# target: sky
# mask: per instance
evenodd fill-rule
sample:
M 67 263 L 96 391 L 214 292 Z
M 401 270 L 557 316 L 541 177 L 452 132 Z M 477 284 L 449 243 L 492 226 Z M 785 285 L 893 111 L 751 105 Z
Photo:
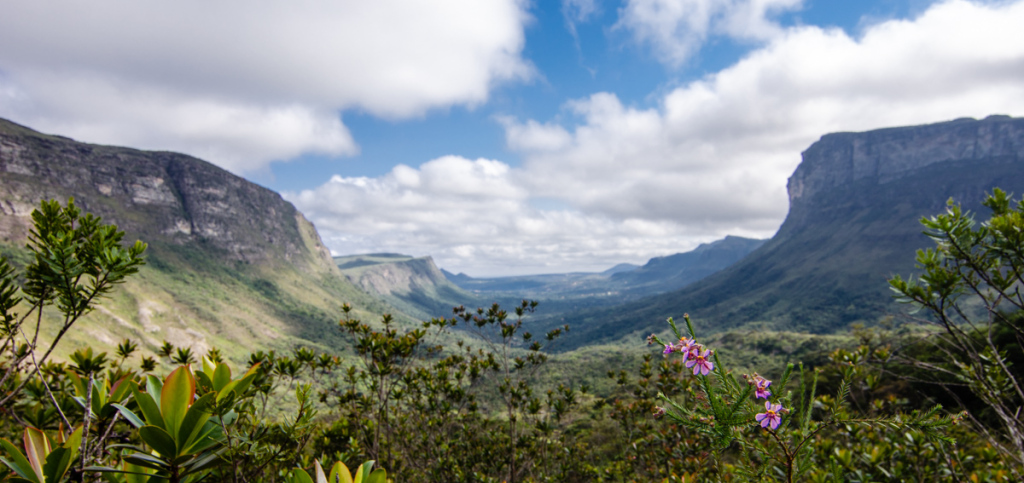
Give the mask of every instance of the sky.
M 222 1 L 55 0 L 0 3 L 0 117 L 79 141 L 190 153 L 280 193 L 314 223 L 334 254 L 389 252 L 432 257 L 440 267 L 476 277 L 603 270 L 622 262 L 639 264 L 730 235 L 764 238 L 772 236 L 788 213 L 786 182 L 807 147 L 826 133 L 918 124 L 997 114 L 1024 114 L 1024 0 L 528 0 Z

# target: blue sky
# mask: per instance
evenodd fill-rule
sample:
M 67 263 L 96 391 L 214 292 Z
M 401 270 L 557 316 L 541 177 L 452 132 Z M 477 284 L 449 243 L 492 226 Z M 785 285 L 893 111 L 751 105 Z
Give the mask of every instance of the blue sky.
M 535 2 L 528 7 L 531 18 L 524 29 L 526 41 L 523 56 L 535 66 L 538 76 L 530 81 L 502 84 L 493 89 L 486 104 L 472 107 L 456 106 L 436 109 L 418 119 L 388 120 L 358 111 L 345 113 L 344 120 L 360 147 L 359 155 L 343 157 L 308 155 L 270 164 L 270 171 L 249 175 L 256 181 L 278 191 L 307 189 L 337 173 L 353 176 L 381 176 L 398 163 L 414 165 L 445 155 L 455 154 L 470 158 L 500 159 L 515 166 L 520 162 L 519 153 L 506 149 L 503 127 L 492 118 L 507 115 L 535 119 L 558 118 L 565 102 L 602 91 L 613 92 L 627 105 L 655 106 L 658 92 L 713 73 L 734 63 L 757 46 L 755 42 L 734 40 L 728 37 L 713 38 L 681 66 L 666 66 L 646 48 L 631 41 L 627 32 L 615 27 L 621 2 L 593 2 L 597 10 L 583 22 L 576 21 L 562 3 L 555 1 Z M 907 18 L 924 10 L 932 0 L 873 0 L 857 1 L 817 0 L 803 2 L 801 8 L 782 12 L 774 18 L 782 25 L 791 26 L 803 24 L 840 28 L 856 36 L 862 26 L 882 20 Z
M 388 251 L 433 256 L 441 267 L 480 276 L 604 269 L 621 262 L 642 263 L 651 257 L 685 251 L 727 235 L 771 237 L 787 213 L 786 179 L 800 161 L 800 152 L 825 133 L 1024 112 L 1024 1 L 918 0 L 837 1 L 833 0 L 486 0 L 339 2 L 203 1 L 154 2 L 57 0 L 6 4 L 0 8 L 0 115 L 34 128 L 91 142 L 188 152 L 281 193 L 316 224 L 326 244 L 338 254 Z

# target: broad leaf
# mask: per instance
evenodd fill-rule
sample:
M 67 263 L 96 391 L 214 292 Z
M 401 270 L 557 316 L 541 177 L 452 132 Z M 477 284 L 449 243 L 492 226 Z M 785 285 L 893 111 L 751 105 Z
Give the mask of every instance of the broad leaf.
M 178 431 L 195 395 L 195 381 L 188 366 L 181 366 L 165 378 L 161 394 L 160 411 L 164 419 L 164 428 L 166 432 L 177 440 Z
M 174 458 L 177 454 L 176 444 L 173 438 L 162 428 L 156 426 L 148 425 L 139 429 L 139 434 L 143 441 L 165 458 L 170 459 Z
M 49 442 L 45 434 L 39 429 L 29 427 L 24 430 L 23 437 L 24 445 L 26 452 L 26 456 L 32 468 L 41 481 L 44 479 L 43 466 L 51 449 Z
M 10 459 L 0 458 L 0 462 L 2 462 L 21 477 L 26 479 L 35 483 L 43 483 L 37 475 L 28 460 L 15 445 L 6 440 L 0 440 L 0 443 L 6 451 Z

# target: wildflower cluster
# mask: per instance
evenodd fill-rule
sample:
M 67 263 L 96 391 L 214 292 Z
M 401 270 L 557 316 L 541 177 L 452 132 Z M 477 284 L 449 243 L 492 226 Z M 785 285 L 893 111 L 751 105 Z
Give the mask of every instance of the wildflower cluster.
M 648 337 L 648 343 L 652 344 L 656 342 L 664 346 L 663 354 L 667 356 L 676 353 L 681 354 L 685 366 L 693 371 L 693 376 L 707 376 L 715 370 L 714 351 L 697 342 L 693 336 L 691 326 L 690 337 L 678 335 L 678 342 L 672 343 L 662 343 L 657 335 L 653 334 Z M 776 430 L 782 422 L 782 416 L 789 412 L 781 403 L 772 403 L 769 399 L 771 392 L 769 388 L 772 382 L 755 372 L 752 376 L 742 375 L 753 390 L 755 399 L 767 399 L 764 403 L 765 412 L 754 415 L 753 420 L 763 428 Z M 666 408 L 658 407 L 655 411 L 655 416 L 659 417 L 668 412 Z M 691 324 L 687 313 L 684 317 L 689 327 Z M 706 396 L 698 395 L 698 399 L 706 400 Z M 710 418 L 698 418 L 698 421 L 705 420 L 710 421 Z M 669 323 L 675 328 L 673 320 L 669 318 Z
M 784 475 L 784 481 L 795 481 L 812 470 L 812 441 L 826 428 L 838 425 L 859 425 L 918 431 L 940 444 L 950 443 L 951 439 L 942 435 L 938 430 L 951 425 L 955 419 L 938 417 L 940 408 L 887 418 L 861 419 L 853 418 L 843 405 L 849 394 L 851 372 L 845 373 L 836 396 L 816 398 L 817 372 L 805 376 L 803 366 L 799 366 L 800 386 L 797 400 L 785 388 L 796 366 L 788 364 L 777 384 L 755 372 L 739 380 L 723 367 L 714 351 L 695 341 L 694 330 L 688 315 L 684 315 L 688 333 L 682 336 L 672 319 L 668 319 L 676 342 L 665 343 L 656 335 L 649 336 L 648 343 L 662 346 L 665 357 L 677 353 L 682 356 L 685 366 L 692 371 L 697 392 L 689 397 L 693 404 L 686 405 L 659 394 L 666 407 L 655 408 L 655 416 L 666 416 L 678 424 L 709 437 L 712 445 L 712 459 L 722 452 L 738 449 L 750 467 L 743 469 L 730 465 L 730 471 L 742 473 L 754 480 L 762 480 L 769 474 Z

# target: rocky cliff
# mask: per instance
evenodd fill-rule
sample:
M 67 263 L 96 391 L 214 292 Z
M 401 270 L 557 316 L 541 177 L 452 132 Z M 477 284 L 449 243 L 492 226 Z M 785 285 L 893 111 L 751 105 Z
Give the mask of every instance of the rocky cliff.
M 480 299 L 452 283 L 435 264 L 431 257 L 414 257 L 396 254 L 369 254 L 340 257 L 335 257 L 334 261 L 345 276 L 368 293 L 380 296 L 390 304 L 408 314 L 424 320 L 449 314 L 453 306 L 465 305 L 469 306 L 480 305 Z
M 247 181 L 207 162 L 179 153 L 142 151 L 126 148 L 85 144 L 61 137 L 44 135 L 0 118 L 0 213 L 0 238 L 10 241 L 24 240 L 32 211 L 42 199 L 74 197 L 82 208 L 120 226 L 132 235 L 151 242 L 161 240 L 177 244 L 201 242 L 222 250 L 228 258 L 252 262 L 281 258 L 285 260 L 318 259 L 329 263 L 330 257 L 311 224 L 291 205 L 274 192 Z
M 792 209 L 801 209 L 804 205 L 813 204 L 816 194 L 863 180 L 869 180 L 878 184 L 890 183 L 912 175 L 916 171 L 933 165 L 955 161 L 970 161 L 986 163 L 1017 162 L 1024 158 L 1024 119 L 1016 119 L 1003 115 L 992 115 L 980 121 L 969 118 L 921 126 L 882 129 L 860 133 L 828 133 L 802 153 L 802 161 L 789 180 L 787 186 Z
M 996 186 L 1020 196 L 1024 191 L 1024 119 L 993 115 L 982 120 L 962 119 L 929 125 L 883 129 L 860 133 L 827 134 L 802 153 L 802 162 L 789 180 L 790 212 L 775 236 L 738 263 L 683 289 L 600 312 L 578 314 L 572 336 L 579 341 L 612 340 L 631 334 L 638 336 L 652 330 L 663 330 L 665 317 L 690 313 L 698 323 L 698 330 L 711 331 L 745 326 L 824 333 L 844 329 L 854 322 L 873 323 L 886 316 L 899 314 L 903 307 L 893 302 L 886 280 L 894 274 L 913 274 L 915 251 L 933 244 L 922 232 L 919 219 L 942 212 L 951 197 L 982 218 L 989 212 L 980 202 Z
M 367 321 L 376 317 L 372 313 L 394 312 L 390 307 L 353 286 L 335 266 L 314 227 L 290 204 L 275 193 L 201 160 L 183 154 L 87 144 L 43 133 L 0 119 L 0 254 L 24 261 L 23 249 L 32 211 L 44 198 L 64 201 L 73 196 L 80 207 L 125 230 L 127 240 L 139 239 L 149 243 L 146 266 L 91 314 L 62 343 L 64 354 L 84 344 L 108 351 L 126 336 L 136 341 L 145 352 L 153 353 L 165 340 L 201 353 L 214 346 L 221 348 L 223 355 L 244 361 L 250 350 L 288 350 L 296 344 L 327 346 L 342 341 L 335 322 L 342 302 L 352 303 Z

